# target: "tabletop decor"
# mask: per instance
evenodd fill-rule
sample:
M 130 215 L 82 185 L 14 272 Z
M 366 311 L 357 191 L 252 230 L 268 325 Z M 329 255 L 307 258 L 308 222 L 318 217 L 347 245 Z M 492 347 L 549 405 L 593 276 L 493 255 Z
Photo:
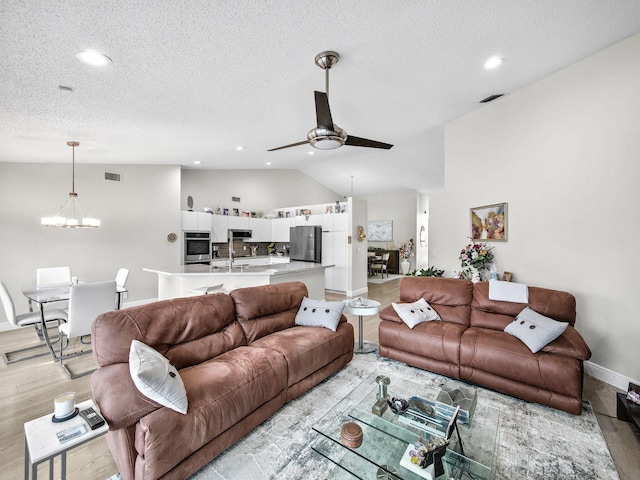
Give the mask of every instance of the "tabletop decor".
M 410 265 L 409 261 L 407 259 L 414 256 L 414 248 L 415 246 L 413 238 L 408 241 L 404 241 L 400 242 L 399 249 L 399 255 L 401 259 L 402 259 L 400 263 L 402 274 L 405 275 L 408 273 Z
M 475 281 L 481 281 L 483 270 L 487 269 L 489 265 L 493 262 L 493 247 L 489 248 L 487 247 L 486 243 L 476 243 L 473 241 L 462 249 L 459 258 L 461 260 L 462 272 L 465 278 Z

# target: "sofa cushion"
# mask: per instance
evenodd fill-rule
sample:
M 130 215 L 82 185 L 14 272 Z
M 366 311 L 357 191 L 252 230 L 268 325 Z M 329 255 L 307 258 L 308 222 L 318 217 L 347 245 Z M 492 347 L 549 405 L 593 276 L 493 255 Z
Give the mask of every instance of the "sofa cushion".
M 305 296 L 295 317 L 295 325 L 327 328 L 335 332 L 341 317 L 344 306 L 344 302 L 330 302 L 310 299 Z
M 279 397 L 284 406 L 286 395 L 287 366 L 284 357 L 279 353 L 271 350 L 242 346 L 203 363 L 180 371 L 189 399 L 189 409 L 186 415 L 181 415 L 168 408 L 161 408 L 143 417 L 136 427 L 135 448 L 144 458 L 145 468 L 150 469 L 144 478 L 159 478 L 184 459 L 239 422 L 270 400 Z
M 161 301 L 130 308 L 108 312 L 99 316 L 92 325 L 92 347 L 95 358 L 99 366 L 128 362 L 131 340 L 138 340 L 153 348 L 166 357 L 179 370 L 188 366 L 195 365 L 230 350 L 246 342 L 243 332 L 235 316 L 234 302 L 230 296 L 222 293 Z
M 393 308 L 407 326 L 412 329 L 418 324 L 428 321 L 440 320 L 440 317 L 436 311 L 428 303 L 423 297 L 419 300 L 411 303 L 392 303 Z
M 182 379 L 176 368 L 169 363 L 168 359 L 152 348 L 137 340 L 133 340 L 130 347 L 129 366 L 131 377 L 137 389 L 144 395 L 162 405 L 170 408 L 185 415 L 188 407 L 188 401 Z
M 509 334 L 514 336 L 519 339 L 534 353 L 538 352 L 542 348 L 556 339 L 564 332 L 568 325 L 566 322 L 559 322 L 548 317 L 541 315 L 528 307 L 525 307 L 510 324 L 505 327 L 504 331 Z
M 470 307 L 473 294 L 473 283 L 468 280 L 449 279 L 436 277 L 405 277 L 401 279 L 399 301 L 404 302 L 413 302 L 423 298 L 437 311 L 443 321 L 469 326 Z
M 342 321 L 334 332 L 325 328 L 320 328 L 301 326 L 280 331 L 263 337 L 255 341 L 249 345 L 280 352 L 286 359 L 288 366 L 288 385 L 291 386 L 307 377 L 339 357 L 353 350 L 354 346 L 352 325 Z
M 237 318 L 243 330 L 249 344 L 266 335 L 295 326 L 295 318 L 300 305 L 304 297 L 308 295 L 306 285 L 301 282 L 285 282 L 287 283 L 237 289 L 230 293 L 234 303 Z

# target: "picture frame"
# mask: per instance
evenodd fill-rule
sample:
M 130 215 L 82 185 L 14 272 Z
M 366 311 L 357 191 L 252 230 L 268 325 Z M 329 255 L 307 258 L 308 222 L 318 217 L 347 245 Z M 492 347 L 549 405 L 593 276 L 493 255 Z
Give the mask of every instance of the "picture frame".
M 393 220 L 383 220 L 381 221 L 367 221 L 367 236 L 369 241 L 389 242 L 393 241 Z
M 502 278 L 501 280 L 503 281 L 510 282 L 512 278 L 512 273 L 507 271 L 506 271 L 504 272 L 503 273 Z
M 470 209 L 470 236 L 471 240 L 476 241 L 476 240 L 485 242 L 494 241 L 507 241 L 508 237 L 508 205 L 507 202 L 476 207 Z

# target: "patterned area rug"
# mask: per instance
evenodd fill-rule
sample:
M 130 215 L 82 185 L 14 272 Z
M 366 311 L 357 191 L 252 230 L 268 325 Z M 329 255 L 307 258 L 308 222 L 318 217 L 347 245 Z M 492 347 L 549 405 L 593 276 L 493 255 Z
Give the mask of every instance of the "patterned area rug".
M 350 364 L 302 396 L 286 405 L 246 437 L 192 476 L 190 480 L 213 480 L 320 479 L 331 480 L 355 478 L 313 450 L 311 444 L 318 434 L 312 430 L 313 425 L 352 392 L 368 375 L 377 370 L 423 383 L 434 388 L 441 388 L 449 378 L 418 369 L 379 356 L 377 352 L 372 354 L 356 355 Z M 526 402 L 478 387 L 478 403 L 484 402 L 501 409 L 494 458 L 494 479 L 546 479 L 615 480 L 619 477 L 595 416 L 588 402 L 583 403 L 583 414 L 578 417 L 546 407 Z M 110 479 L 117 480 L 119 475 Z

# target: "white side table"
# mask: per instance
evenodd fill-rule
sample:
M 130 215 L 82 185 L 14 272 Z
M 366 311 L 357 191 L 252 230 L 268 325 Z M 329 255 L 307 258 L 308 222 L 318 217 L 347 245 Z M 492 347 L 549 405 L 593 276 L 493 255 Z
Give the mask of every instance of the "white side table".
M 350 299 L 345 301 L 345 307 L 343 311 L 345 313 L 359 316 L 359 336 L 358 343 L 354 349 L 354 353 L 371 353 L 375 351 L 375 347 L 369 347 L 365 348 L 363 342 L 363 316 L 368 316 L 378 314 L 381 306 L 380 302 L 374 300 L 364 299 L 360 305 L 355 304 L 353 300 Z
M 61 480 L 66 480 L 66 452 L 76 447 L 105 434 L 108 430 L 107 424 L 95 430 L 91 430 L 89 426 L 79 415 L 66 421 L 58 423 L 52 422 L 53 412 L 25 423 L 24 427 L 25 449 L 25 465 L 24 476 L 25 480 L 29 480 L 29 464 L 31 464 L 31 476 L 32 480 L 37 480 L 37 465 L 49 460 L 49 478 L 54 479 L 54 457 L 61 455 Z M 64 443 L 59 442 L 56 433 L 66 429 L 83 423 L 87 427 L 87 432 Z M 91 399 L 75 405 L 81 410 L 91 407 L 97 412 L 99 411 Z

